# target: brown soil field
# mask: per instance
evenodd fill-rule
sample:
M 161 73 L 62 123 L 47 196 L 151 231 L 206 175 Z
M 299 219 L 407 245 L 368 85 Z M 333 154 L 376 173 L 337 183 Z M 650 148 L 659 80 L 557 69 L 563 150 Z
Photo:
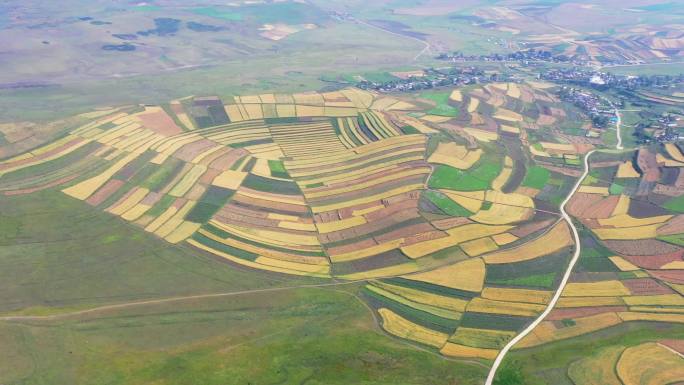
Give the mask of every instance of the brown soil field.
M 534 222 L 520 226 L 510 231 L 510 233 L 514 235 L 519 238 L 522 238 L 541 230 L 545 229 L 554 223 L 556 219 L 550 219 L 540 222 Z
M 337 255 L 346 253 L 371 247 L 377 244 L 372 238 L 368 238 L 358 242 L 346 245 L 333 247 L 329 248 L 326 248 L 330 255 Z
M 668 263 L 676 261 L 682 261 L 682 257 L 684 256 L 684 250 L 678 249 L 669 253 L 659 254 L 649 254 L 638 256 L 624 256 L 625 259 L 638 266 L 643 268 L 652 269 L 658 269 L 662 266 Z
M 198 141 L 187 144 L 183 146 L 174 153 L 173 156 L 186 162 L 190 162 L 196 157 L 209 148 L 217 144 L 207 139 L 203 139 Z
M 553 321 L 577 318 L 604 313 L 628 311 L 628 307 L 624 306 L 596 306 L 592 307 L 563 308 L 553 310 L 544 320 Z
M 660 344 L 669 347 L 669 348 L 678 352 L 684 354 L 684 340 L 680 339 L 666 339 L 668 340 L 663 340 L 659 341 Z
M 684 214 L 680 214 L 672 218 L 663 225 L 657 229 L 658 235 L 670 235 L 684 233 Z
M 472 221 L 465 217 L 452 217 L 450 218 L 442 219 L 431 222 L 437 229 L 444 230 L 470 223 L 472 223 Z
M 184 132 L 181 128 L 177 126 L 174 120 L 162 109 L 160 108 L 152 112 L 144 113 L 137 115 L 143 126 L 144 126 L 159 134 L 166 136 L 171 136 Z M 180 104 L 181 110 L 182 113 L 182 108 Z
M 660 171 L 656 159 L 656 154 L 646 149 L 641 148 L 638 152 L 637 161 L 638 168 L 642 171 L 643 175 L 643 179 L 648 182 L 657 182 L 660 178 Z
M 308 213 L 308 206 L 289 204 L 262 199 L 249 197 L 236 193 L 233 198 L 234 201 L 253 206 L 263 207 L 267 209 L 271 212 L 279 213 L 292 214 L 296 215 Z
M 217 158 L 212 162 L 209 167 L 220 170 L 225 170 L 229 169 L 235 162 L 245 156 L 249 155 L 248 151 L 242 148 L 236 150 L 232 150 Z
M 672 283 L 679 284 L 684 284 L 684 270 L 665 270 L 653 271 L 649 270 L 649 273 L 653 276 L 661 280 Z
M 677 247 L 654 239 L 646 239 L 642 240 L 612 240 L 604 241 L 604 245 L 622 255 L 646 256 L 656 254 L 663 254 L 676 252 L 681 249 Z
M 652 295 L 667 294 L 671 294 L 674 292 L 668 287 L 664 286 L 657 281 L 651 278 L 639 278 L 635 279 L 631 279 L 623 280 L 622 282 L 630 291 L 632 295 Z
M 421 235 L 434 232 L 435 229 L 428 223 L 420 223 L 408 226 L 376 236 L 374 237 L 376 242 L 381 243 L 389 242 L 389 241 L 397 239 L 410 237 L 415 236 L 420 238 Z M 429 239 L 435 239 L 428 236 L 425 236 Z M 439 232 L 438 234 L 444 234 Z
M 96 206 L 100 204 L 105 201 L 108 197 L 120 188 L 124 183 L 123 181 L 115 179 L 111 179 L 103 186 L 87 199 L 86 202 L 91 205 Z

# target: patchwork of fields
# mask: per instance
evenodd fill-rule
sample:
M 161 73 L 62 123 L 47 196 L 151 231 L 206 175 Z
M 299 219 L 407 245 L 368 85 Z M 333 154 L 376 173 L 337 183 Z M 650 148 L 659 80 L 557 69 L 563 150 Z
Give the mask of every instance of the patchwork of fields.
M 528 82 L 471 86 L 439 94 L 387 96 L 349 88 L 334 92 L 248 95 L 225 100 L 214 97 L 190 97 L 159 106 L 146 105 L 105 111 L 53 143 L 0 162 L 0 195 L 13 196 L 54 189 L 173 244 L 183 244 L 233 264 L 286 277 L 292 275 L 363 282 L 362 294 L 386 332 L 451 357 L 491 361 L 508 341 L 542 313 L 551 299 L 575 247 L 568 224 L 560 218 L 558 207 L 579 175 L 582 156 L 605 143 L 592 135 L 576 110 L 558 101 L 550 84 Z M 557 307 L 543 323 L 516 347 L 522 349 L 578 336 L 633 320 L 684 324 L 684 265 L 683 148 L 674 145 L 618 154 L 598 153 L 592 158 L 591 172 L 570 202 L 567 211 L 581 223 L 582 258 Z M 605 354 L 622 377 L 634 376 L 627 351 L 616 362 L 614 351 Z M 662 349 L 647 344 L 638 349 Z

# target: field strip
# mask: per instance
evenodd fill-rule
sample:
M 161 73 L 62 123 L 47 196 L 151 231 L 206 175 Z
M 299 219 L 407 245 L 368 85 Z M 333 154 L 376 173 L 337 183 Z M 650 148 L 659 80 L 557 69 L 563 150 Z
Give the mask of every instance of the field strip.
M 578 231 L 571 218 L 565 210 L 565 206 L 579 188 L 582 182 L 589 173 L 589 158 L 596 150 L 589 151 L 584 159 L 584 169 L 583 173 L 577 181 L 575 185 L 566 198 L 560 206 L 561 215 L 571 227 L 576 248 L 571 260 L 564 274 L 560 284 L 554 295 L 546 308 L 537 319 L 536 319 L 525 329 L 514 338 L 508 342 L 504 348 L 498 354 L 491 368 L 486 380 L 485 385 L 492 385 L 498 368 L 508 352 L 514 345 L 525 337 L 536 328 L 553 309 L 560 297 L 569 279 L 573 269 L 580 256 L 581 250 L 581 246 Z
M 508 352 L 514 345 L 525 337 L 534 330 L 553 309 L 560 297 L 569 279 L 573 269 L 579 258 L 581 251 L 581 245 L 577 229 L 572 220 L 565 210 L 566 205 L 576 192 L 590 171 L 589 164 L 590 156 L 598 150 L 592 150 L 585 155 L 584 160 L 584 169 L 583 173 L 577 181 L 575 185 L 566 198 L 559 207 L 563 218 L 568 223 L 572 230 L 573 236 L 576 246 L 573 256 L 564 274 L 561 282 L 553 297 L 542 314 L 536 319 L 525 329 L 508 343 L 498 354 L 492 366 L 485 382 L 485 385 L 492 385 L 498 368 Z M 622 150 L 623 148 L 620 132 L 621 120 L 621 116 L 618 109 L 611 102 L 606 99 L 614 109 L 617 118 L 616 125 L 618 136 L 618 141 L 616 145 L 616 150 Z

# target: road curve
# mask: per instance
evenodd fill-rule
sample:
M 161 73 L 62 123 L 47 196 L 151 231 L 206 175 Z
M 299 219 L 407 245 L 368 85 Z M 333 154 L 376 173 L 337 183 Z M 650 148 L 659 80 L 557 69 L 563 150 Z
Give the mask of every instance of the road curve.
M 558 288 L 548 305 L 538 318 L 533 321 L 530 325 L 515 337 L 499 352 L 488 374 L 485 385 L 492 385 L 497 371 L 504 358 L 513 346 L 529 334 L 535 327 L 539 325 L 548 314 L 552 311 L 560 297 L 562 292 L 568 281 L 575 265 L 580 257 L 581 247 L 578 231 L 571 218 L 565 210 L 565 206 L 575 193 L 589 172 L 589 157 L 597 150 L 592 150 L 585 155 L 584 160 L 584 169 L 583 173 L 577 181 L 573 188 L 560 206 L 562 218 L 567 222 L 571 229 L 576 247 L 571 260 L 565 272 Z

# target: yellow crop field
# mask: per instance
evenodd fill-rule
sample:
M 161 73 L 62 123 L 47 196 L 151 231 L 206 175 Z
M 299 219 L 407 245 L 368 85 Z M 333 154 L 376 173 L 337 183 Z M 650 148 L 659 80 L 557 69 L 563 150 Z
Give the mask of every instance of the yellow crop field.
M 684 162 L 684 155 L 674 143 L 667 143 L 663 146 L 665 146 L 666 151 L 671 158 L 679 162 Z
M 508 83 L 508 87 L 507 96 L 514 98 L 520 98 L 521 94 L 519 86 L 515 83 Z
M 625 304 L 622 297 L 594 297 L 584 296 L 582 297 L 561 297 L 557 303 L 557 308 L 573 308 L 577 307 L 600 306 L 624 306 Z
M 109 180 L 113 175 L 139 156 L 139 154 L 131 153 L 120 160 L 100 174 L 62 190 L 66 194 L 71 196 L 77 199 L 84 200 L 86 199 Z
M 234 234 L 254 241 L 269 244 L 294 248 L 298 246 L 319 246 L 320 244 L 317 237 L 315 235 L 299 234 L 255 228 L 247 228 L 240 226 L 222 224 L 221 228 Z
M 492 226 L 481 224 L 468 224 L 447 230 L 449 236 L 433 240 L 426 241 L 403 247 L 402 252 L 411 258 L 418 258 L 443 249 L 471 240 L 490 236 L 508 231 L 512 226 Z
M 596 354 L 583 358 L 570 364 L 568 368 L 568 375 L 575 385 L 592 385 L 596 384 L 607 385 L 623 385 L 615 373 L 615 366 L 624 348 L 623 346 L 612 346 L 602 349 Z
M 405 278 L 412 280 L 426 282 L 451 288 L 475 292 L 480 292 L 484 285 L 484 280 L 486 272 L 485 266 L 481 258 L 474 258 L 425 272 L 405 276 Z
M 477 358 L 491 360 L 495 359 L 498 353 L 498 349 L 487 349 L 467 346 L 450 342 L 447 342 L 444 346 L 440 351 L 441 354 L 448 356 L 456 357 Z
M 276 109 L 278 117 L 296 117 L 296 113 L 295 106 L 294 104 L 276 104 Z
M 121 215 L 133 207 L 137 204 L 149 193 L 149 189 L 139 187 L 135 187 L 133 193 L 131 194 L 124 200 L 114 207 L 109 208 L 107 211 L 115 215 Z
M 185 221 L 183 221 L 178 227 L 165 237 L 165 240 L 173 244 L 178 243 L 186 239 L 196 232 L 200 228 L 201 224 Z
M 516 347 L 523 348 L 535 346 L 552 341 L 565 339 L 585 334 L 619 324 L 623 321 L 614 313 L 603 313 L 574 319 L 575 323 L 574 325 L 557 328 L 553 321 L 544 321 L 538 326 L 526 337 L 522 339 Z
M 534 215 L 534 210 L 531 208 L 516 206 L 508 204 L 493 203 L 488 209 L 479 211 L 470 217 L 473 221 L 485 224 L 496 225 L 501 225 L 514 223 L 526 220 Z
M 540 304 L 539 304 L 493 300 L 477 297 L 470 301 L 466 309 L 467 311 L 472 312 L 498 314 L 524 316 L 536 316 L 544 310 L 545 306 Z
M 362 109 L 370 108 L 374 99 L 373 94 L 367 91 L 362 90 L 355 88 L 348 88 L 340 91 L 345 97 L 354 103 L 355 107 Z
M 627 215 L 631 200 L 629 196 L 625 195 L 620 195 L 618 202 L 616 206 L 611 214 L 613 216 Z
M 500 191 L 501 189 L 509 179 L 513 171 L 511 167 L 504 167 L 499 175 L 492 181 L 491 186 L 492 184 L 492 189 L 496 191 Z
M 464 252 L 470 256 L 476 256 L 492 251 L 499 249 L 497 245 L 490 237 L 486 237 L 462 243 L 460 246 Z
M 608 281 L 586 282 L 572 282 L 567 284 L 562 294 L 563 297 L 588 297 L 586 296 L 599 297 L 630 296 L 630 290 L 621 282 L 617 280 L 606 280 Z
M 609 193 L 609 188 L 607 187 L 592 186 L 582 185 L 578 190 L 578 192 L 592 194 L 597 194 L 607 196 L 611 193 Z
M 654 306 L 658 305 L 663 306 L 684 306 L 684 296 L 677 294 L 663 294 L 659 295 L 639 295 L 624 297 L 624 302 L 628 305 L 632 306 L 641 305 L 649 305 Z
M 636 178 L 640 177 L 640 176 L 639 172 L 635 169 L 631 161 L 624 161 L 626 162 L 620 164 L 617 171 L 616 176 L 619 178 Z
M 501 125 L 500 128 L 502 131 L 514 134 L 520 134 L 521 132 L 520 128 L 514 126 L 506 125 Z
M 372 281 L 373 285 L 412 301 L 438 307 L 453 312 L 460 313 L 464 312 L 468 301 L 459 298 L 443 296 L 424 291 L 395 285 L 378 281 Z
M 475 212 L 479 211 L 482 206 L 483 202 L 485 198 L 485 191 L 462 191 L 440 190 L 443 193 L 448 197 L 471 212 Z
M 611 226 L 621 228 L 625 228 L 641 226 L 645 226 L 655 224 L 660 224 L 665 222 L 673 217 L 672 215 L 665 215 L 650 217 L 643 218 L 639 218 L 633 217 L 627 214 L 620 215 L 615 215 L 608 218 L 598 219 L 599 224 L 602 226 Z
M 550 291 L 525 289 L 505 288 L 491 287 L 485 287 L 481 294 L 481 297 L 492 300 L 520 302 L 538 304 L 545 304 L 549 302 L 553 294 L 554 293 Z
M 465 146 L 459 145 L 453 142 L 447 143 L 440 143 L 435 151 L 428 160 L 428 162 L 448 165 L 462 170 L 469 169 L 473 164 L 479 160 L 483 152 L 481 148 L 473 151 L 468 151 Z
M 514 235 L 510 233 L 501 233 L 503 234 L 499 234 L 492 236 L 492 239 L 500 246 L 509 244 L 519 239 L 519 238 Z
M 461 318 L 462 314 L 454 311 L 444 309 L 427 304 L 416 302 L 373 285 L 366 285 L 366 289 L 379 295 L 411 308 L 416 309 L 431 314 L 447 319 L 458 320 Z
M 639 270 L 639 267 L 636 266 L 630 262 L 619 256 L 612 256 L 608 258 L 613 262 L 613 263 L 616 267 L 622 271 L 632 271 Z
M 500 138 L 497 132 L 488 131 L 474 128 L 467 127 L 463 129 L 465 132 L 474 137 L 478 140 L 485 142 L 496 141 Z
M 657 228 L 661 225 L 656 224 L 654 225 L 649 225 L 634 227 L 597 228 L 591 230 L 602 240 L 630 240 L 656 238 L 657 234 Z
M 180 197 L 186 194 L 192 187 L 207 169 L 207 167 L 203 165 L 194 165 L 190 171 L 184 175 L 182 179 L 173 187 L 169 193 L 170 196 Z
M 430 168 L 426 167 L 420 167 L 416 168 L 412 168 L 405 171 L 392 174 L 384 177 L 376 178 L 367 182 L 357 183 L 351 186 L 322 190 L 324 191 L 309 192 L 305 192 L 305 196 L 310 199 L 335 195 L 363 189 L 390 181 L 409 177 L 418 175 L 427 174 L 430 172 Z
M 439 348 L 443 346 L 447 341 L 448 335 L 440 332 L 435 331 L 413 323 L 407 320 L 388 309 L 381 307 L 378 311 L 382 319 L 382 327 L 388 332 L 396 336 Z
M 188 201 L 176 212 L 165 222 L 157 229 L 153 232 L 158 236 L 164 238 L 170 234 L 184 222 L 183 219 L 191 209 L 195 206 L 196 202 L 194 201 Z
M 502 348 L 505 344 L 507 342 L 517 334 L 513 331 L 495 330 L 459 327 L 453 335 L 449 338 L 449 342 L 455 343 L 461 345 L 480 348 L 498 349 Z
M 556 224 L 553 228 L 543 235 L 518 247 L 493 253 L 484 257 L 487 264 L 497 264 L 524 261 L 533 259 L 550 254 L 572 244 L 572 240 L 568 225 L 564 220 Z
M 248 197 L 252 198 L 265 200 L 287 204 L 297 205 L 304 206 L 306 201 L 300 196 L 279 194 L 273 193 L 268 193 L 260 191 L 248 189 L 243 187 L 238 190 L 238 194 Z
M 330 266 L 328 265 L 311 264 L 301 263 L 279 259 L 266 257 L 267 256 L 259 256 L 254 262 L 264 265 L 299 271 L 307 273 L 311 273 L 323 275 L 328 275 L 330 271 Z
M 364 204 L 379 200 L 384 199 L 411 191 L 423 189 L 423 184 L 411 184 L 409 185 L 403 186 L 392 189 L 385 192 L 375 194 L 364 197 L 342 202 L 319 206 L 311 206 L 313 213 L 318 213 Z
M 680 382 L 684 379 L 684 359 L 680 355 L 661 345 L 652 342 L 648 342 L 625 349 L 617 363 L 616 370 L 618 376 L 624 385 L 651 385 L 672 384 Z
M 510 110 L 502 108 L 498 108 L 493 116 L 495 118 L 512 122 L 519 122 L 523 121 L 523 117 L 520 114 Z
M 479 105 L 480 101 L 478 98 L 471 97 L 469 103 L 467 110 L 470 113 L 472 113 L 476 111 Z
M 387 277 L 392 277 L 404 274 L 409 274 L 417 271 L 421 269 L 419 265 L 412 261 L 407 263 L 400 264 L 382 268 L 337 276 L 337 278 L 352 280 L 371 279 Z
M 139 203 L 138 204 L 134 206 L 123 214 L 121 217 L 126 220 L 131 221 L 135 221 L 151 208 L 152 206 Z
M 213 185 L 230 189 L 237 190 L 246 176 L 248 176 L 246 172 L 235 171 L 231 170 L 226 170 L 214 178 L 212 182 Z
M 456 89 L 452 91 L 449 98 L 454 101 L 458 102 L 462 102 L 463 101 L 463 97 L 461 91 L 457 89 Z
M 276 266 L 265 265 L 233 256 L 229 254 L 212 248 L 198 242 L 193 239 L 189 239 L 187 243 L 197 248 L 218 256 L 222 257 L 238 264 L 257 269 L 289 274 L 308 276 L 324 278 L 329 278 L 329 275 L 325 274 L 312 273 L 288 269 Z

